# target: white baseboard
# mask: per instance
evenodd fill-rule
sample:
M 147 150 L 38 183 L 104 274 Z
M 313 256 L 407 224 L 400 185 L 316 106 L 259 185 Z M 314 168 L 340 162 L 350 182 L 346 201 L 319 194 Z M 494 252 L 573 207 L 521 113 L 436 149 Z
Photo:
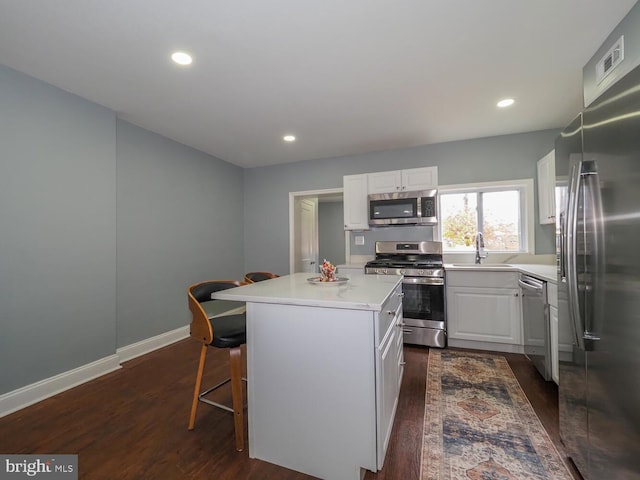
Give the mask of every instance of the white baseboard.
M 16 390 L 0 395 L 0 418 L 69 389 L 121 368 L 121 364 L 132 359 L 181 340 L 189 336 L 189 325 L 179 328 L 124 347 L 118 348 L 115 354 L 77 368 L 20 388 Z
M 188 337 L 190 333 L 189 325 L 149 338 L 117 349 L 116 352 L 120 359 L 120 364 L 130 360 L 181 340 Z
M 98 377 L 121 368 L 118 356 L 114 354 L 88 364 L 23 387 L 0 396 L 0 417 L 2 417 L 33 404 Z

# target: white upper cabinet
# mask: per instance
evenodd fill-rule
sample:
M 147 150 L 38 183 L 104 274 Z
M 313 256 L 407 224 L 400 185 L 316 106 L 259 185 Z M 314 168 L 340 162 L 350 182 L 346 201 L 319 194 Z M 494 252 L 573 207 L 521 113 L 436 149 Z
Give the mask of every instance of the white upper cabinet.
M 437 189 L 438 184 L 437 171 L 437 167 L 425 167 L 419 168 L 402 170 L 402 190 L 413 191 Z
M 368 218 L 367 179 L 367 174 L 360 174 L 358 175 L 349 175 L 343 177 L 343 198 L 344 220 L 344 230 L 369 230 Z
M 402 180 L 401 170 L 389 171 L 372 173 L 368 174 L 368 192 L 372 194 L 379 193 L 387 193 L 401 190 Z
M 436 189 L 438 181 L 437 176 L 437 167 L 424 167 L 420 168 L 393 171 L 377 172 L 368 174 L 368 194 L 383 193 L 389 193 L 403 191 L 414 191 Z
M 538 192 L 539 224 L 550 224 L 555 223 L 555 151 L 553 150 L 537 162 Z

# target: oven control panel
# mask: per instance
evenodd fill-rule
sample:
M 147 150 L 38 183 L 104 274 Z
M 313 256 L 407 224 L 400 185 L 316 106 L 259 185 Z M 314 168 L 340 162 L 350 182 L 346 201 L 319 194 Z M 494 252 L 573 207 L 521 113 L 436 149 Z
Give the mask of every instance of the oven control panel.
M 430 269 L 393 268 L 381 267 L 366 267 L 365 272 L 366 274 L 389 275 L 403 275 L 407 277 L 429 277 L 444 278 L 444 270 L 440 268 Z

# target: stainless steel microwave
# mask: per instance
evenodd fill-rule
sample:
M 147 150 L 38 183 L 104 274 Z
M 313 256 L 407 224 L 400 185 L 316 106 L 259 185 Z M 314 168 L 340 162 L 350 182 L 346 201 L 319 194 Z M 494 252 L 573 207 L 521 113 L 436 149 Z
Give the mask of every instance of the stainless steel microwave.
M 425 191 L 403 192 L 398 192 L 375 194 L 368 195 L 368 208 L 369 224 L 373 226 L 413 224 L 414 225 L 434 225 L 438 223 L 437 214 L 437 190 L 423 190 Z

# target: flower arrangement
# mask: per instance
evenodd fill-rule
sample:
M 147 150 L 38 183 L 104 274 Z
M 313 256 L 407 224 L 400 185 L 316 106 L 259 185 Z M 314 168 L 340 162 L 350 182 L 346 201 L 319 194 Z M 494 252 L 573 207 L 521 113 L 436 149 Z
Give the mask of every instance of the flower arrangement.
M 336 267 L 332 263 L 325 259 L 320 267 L 320 271 L 321 275 L 319 278 L 320 281 L 325 282 L 333 282 L 337 281 L 336 272 Z

